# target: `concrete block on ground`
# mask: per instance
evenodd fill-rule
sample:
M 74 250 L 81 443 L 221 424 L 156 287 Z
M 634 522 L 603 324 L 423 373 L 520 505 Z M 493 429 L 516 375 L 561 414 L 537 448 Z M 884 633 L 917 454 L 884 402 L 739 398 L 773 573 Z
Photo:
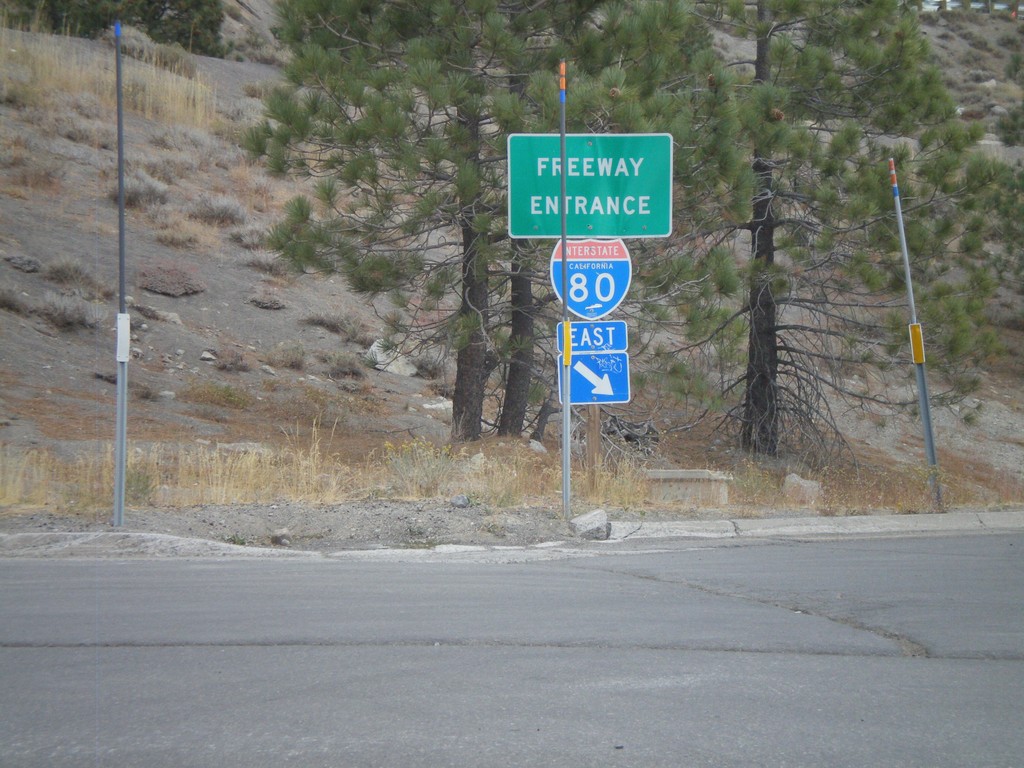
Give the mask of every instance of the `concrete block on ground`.
M 649 482 L 651 499 L 656 501 L 679 502 L 711 506 L 728 506 L 728 495 L 729 483 L 733 480 L 732 475 L 710 470 L 675 470 L 647 470 L 647 478 Z

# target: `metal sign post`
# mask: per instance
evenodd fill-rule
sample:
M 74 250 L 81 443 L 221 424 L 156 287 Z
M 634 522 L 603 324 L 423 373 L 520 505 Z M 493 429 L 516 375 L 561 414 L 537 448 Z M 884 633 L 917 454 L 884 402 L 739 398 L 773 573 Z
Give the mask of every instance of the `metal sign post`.
M 939 481 L 936 452 L 933 433 L 929 398 L 925 373 L 925 359 L 922 328 L 917 320 L 910 265 L 894 159 L 889 158 L 889 168 L 896 212 L 900 244 L 902 252 L 911 323 L 909 327 L 912 355 L 915 368 L 926 454 L 929 467 L 929 480 L 936 508 L 942 508 L 942 493 Z
M 115 25 L 115 45 L 117 108 L 118 186 L 119 236 L 119 307 L 116 326 L 117 397 L 116 414 L 115 471 L 114 506 L 112 524 L 116 527 L 123 526 L 126 465 L 127 383 L 127 368 L 130 344 L 130 317 L 126 311 L 125 260 L 125 212 L 123 102 L 121 50 L 121 25 L 119 20 Z
M 562 298 L 562 320 L 564 332 L 561 372 L 562 426 L 562 497 L 563 519 L 569 520 L 571 516 L 571 389 L 569 370 L 572 359 L 571 332 L 566 297 Z M 562 59 L 559 67 L 560 109 L 560 190 L 561 200 L 565 201 L 567 184 L 566 177 L 566 61 Z M 567 214 L 565 205 L 560 205 L 560 238 L 562 258 L 561 265 L 561 273 L 563 285 L 568 284 L 567 239 Z

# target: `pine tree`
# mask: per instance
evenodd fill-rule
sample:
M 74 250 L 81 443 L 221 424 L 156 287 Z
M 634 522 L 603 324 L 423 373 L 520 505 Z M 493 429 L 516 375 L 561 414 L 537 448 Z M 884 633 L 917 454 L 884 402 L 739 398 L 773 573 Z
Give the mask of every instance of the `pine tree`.
M 1007 288 L 1024 296 L 1024 169 L 1004 164 L 999 166 L 997 180 L 986 192 L 981 209 L 989 214 L 979 218 L 977 235 L 984 238 L 996 279 Z M 1022 308 L 1019 322 L 1024 324 L 1024 308 Z
M 737 141 L 747 154 L 747 164 L 727 186 L 748 201 L 747 217 L 732 223 L 724 219 L 719 235 L 742 235 L 748 243 L 747 301 L 707 338 L 719 338 L 740 323 L 747 325 L 745 370 L 726 389 L 740 398 L 732 410 L 742 447 L 756 454 L 775 456 L 784 445 L 824 460 L 838 437 L 826 393 L 876 397 L 848 386 L 846 376 L 852 367 L 864 364 L 892 365 L 905 354 L 906 315 L 902 269 L 886 160 L 896 156 L 916 280 L 935 360 L 951 369 L 966 362 L 965 343 L 977 330 L 986 277 L 969 258 L 981 245 L 969 232 L 971 194 L 992 179 L 992 165 L 967 155 L 978 135 L 956 122 L 953 104 L 940 83 L 912 10 L 896 0 L 868 0 L 852 3 L 829 0 L 740 0 L 724 3 L 698 3 L 699 11 L 747 45 L 730 63 L 742 75 L 733 92 L 740 126 Z M 984 354 L 984 342 L 971 351 Z
M 40 0 L 15 0 L 11 3 L 17 17 L 24 20 L 37 12 L 56 31 L 68 30 L 71 34 L 91 37 L 109 29 L 116 20 L 143 28 L 155 41 L 179 44 L 187 50 L 200 54 L 219 55 L 224 51 L 219 37 L 225 11 L 220 0 Z
M 569 131 L 582 132 L 671 130 L 681 136 L 690 133 L 686 93 L 690 57 L 707 47 L 708 39 L 681 2 L 657 2 L 444 0 L 373 2 L 366 0 L 283 0 L 280 5 L 281 37 L 295 54 L 287 70 L 292 86 L 267 100 L 269 121 L 246 138 L 250 149 L 267 156 L 274 170 L 305 173 L 317 178 L 316 203 L 297 198 L 273 234 L 272 244 L 294 263 L 342 272 L 355 290 L 373 294 L 390 292 L 403 312 L 392 317 L 398 337 L 454 347 L 456 358 L 452 436 L 459 441 L 481 436 L 489 380 L 500 371 L 498 430 L 509 435 L 522 431 L 538 370 L 536 325 L 553 307 L 545 266 L 552 242 L 510 241 L 506 233 L 506 138 L 509 133 L 558 131 L 557 63 L 561 57 L 570 60 Z
M 179 44 L 187 50 L 198 54 L 223 55 L 224 47 L 220 40 L 220 32 L 224 17 L 224 10 L 221 0 L 124 0 L 121 4 L 125 17 L 145 29 L 153 39 L 159 42 Z

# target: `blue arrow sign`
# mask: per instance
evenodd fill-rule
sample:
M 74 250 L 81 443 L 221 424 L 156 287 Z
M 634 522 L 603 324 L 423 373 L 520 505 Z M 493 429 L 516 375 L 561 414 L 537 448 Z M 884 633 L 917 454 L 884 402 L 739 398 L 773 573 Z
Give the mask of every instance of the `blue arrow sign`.
M 570 405 L 627 403 L 631 399 L 628 355 L 624 352 L 572 354 L 570 370 Z M 560 403 L 562 399 L 564 366 L 558 365 L 558 384 Z
M 630 286 L 632 270 L 629 254 L 623 241 L 619 240 L 579 240 L 567 241 L 566 265 L 568 288 L 564 300 L 569 311 L 586 320 L 596 320 L 612 312 L 623 300 Z M 559 299 L 563 299 L 562 249 L 559 241 L 552 253 L 550 272 L 553 287 Z
M 628 335 L 625 321 L 597 321 L 595 322 L 570 322 L 571 345 L 572 353 L 607 352 L 626 352 L 628 343 Z M 564 345 L 563 324 L 558 322 L 556 339 L 558 353 L 564 353 Z

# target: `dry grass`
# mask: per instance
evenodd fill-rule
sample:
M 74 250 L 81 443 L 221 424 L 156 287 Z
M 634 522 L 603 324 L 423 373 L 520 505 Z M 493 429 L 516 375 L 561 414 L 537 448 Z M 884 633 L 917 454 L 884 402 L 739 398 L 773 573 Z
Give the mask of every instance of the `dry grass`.
M 200 248 L 204 250 L 212 250 L 217 244 L 215 237 L 211 236 L 208 228 L 175 212 L 167 212 L 161 211 L 161 215 L 153 218 L 157 228 L 155 234 L 156 241 L 169 247 L 194 251 Z
M 324 463 L 327 458 L 314 442 L 310 446 L 273 451 L 223 451 L 214 447 L 198 446 L 189 448 L 158 446 L 146 449 L 133 448 L 128 452 L 126 472 L 126 502 L 136 505 L 149 504 L 180 506 L 208 503 L 251 503 L 284 498 L 313 502 L 345 500 L 358 490 L 351 469 Z M 111 503 L 114 480 L 114 459 L 112 447 L 66 462 L 45 451 L 21 451 L 4 445 L 0 450 L 0 505 L 22 505 L 84 510 L 106 508 Z
M 473 455 L 421 439 L 386 446 L 363 462 L 344 462 L 329 449 L 339 437 L 334 428 L 324 429 L 320 420 L 301 438 L 298 430 L 276 449 L 255 443 L 249 447 L 186 446 L 160 445 L 129 450 L 125 494 L 131 505 L 187 506 L 210 503 L 258 503 L 273 500 L 332 503 L 382 496 L 411 499 L 444 498 L 465 493 L 473 503 L 496 509 L 541 503 L 556 509 L 560 500 L 561 476 L 557 455 L 538 455 L 520 444 L 484 443 L 484 450 Z M 0 445 L 0 507 L 21 505 L 81 510 L 109 508 L 114 479 L 112 446 L 66 461 L 46 451 Z M 827 498 L 820 513 L 836 515 L 881 511 L 908 513 L 931 511 L 926 473 L 915 468 L 895 467 L 821 477 Z M 583 467 L 573 467 L 573 498 L 591 505 L 643 512 L 648 502 L 648 485 L 640 463 L 625 461 L 604 469 L 590 486 Z M 1024 499 L 1022 480 L 998 472 L 983 487 L 948 470 L 941 478 L 948 506 L 1011 503 Z M 784 507 L 779 477 L 750 465 L 733 476 L 730 517 L 756 515 L 758 509 Z M 208 388 L 197 388 L 207 395 L 199 399 L 210 401 Z
M 229 372 L 248 372 L 251 368 L 250 364 L 241 351 L 232 349 L 219 352 L 218 359 L 215 366 L 218 370 Z
M 186 77 L 194 77 L 196 73 L 195 59 L 178 43 L 167 44 L 154 42 L 143 30 L 125 24 L 122 28 L 121 43 L 123 54 L 138 60 L 146 62 Z M 113 44 L 113 34 L 109 29 L 104 38 L 108 43 Z
M 925 468 L 901 466 L 883 467 L 866 467 L 827 474 L 822 479 L 824 490 L 823 513 L 840 516 L 865 512 L 888 511 L 903 513 L 930 512 L 934 506 Z
M 509 452 L 496 451 L 487 459 L 481 453 L 464 463 L 465 468 L 459 478 L 460 492 L 469 496 L 472 500 L 497 508 L 514 506 L 541 497 L 550 496 L 552 503 L 560 492 L 560 477 L 550 461 L 529 451 L 516 450 Z
M 821 482 L 824 494 L 817 510 L 822 514 L 840 516 L 855 514 L 884 512 L 900 514 L 935 512 L 935 503 L 928 469 L 925 465 L 889 464 L 881 466 L 866 463 L 859 466 L 849 466 L 813 474 L 811 478 Z M 943 456 L 936 477 L 941 489 L 943 507 L 986 506 L 1019 503 L 1024 500 L 1024 477 L 990 468 L 981 470 L 976 466 L 968 466 L 955 456 Z M 734 481 L 730 487 L 730 501 L 733 506 L 755 512 L 760 509 L 784 509 L 790 505 L 782 491 L 783 473 L 769 470 L 751 462 L 734 472 Z
M 202 192 L 191 205 L 187 212 L 190 217 L 204 223 L 217 226 L 242 225 L 246 223 L 248 215 L 244 206 L 238 201 L 228 196 L 220 195 L 208 195 Z
M 150 206 L 164 204 L 168 201 L 169 190 L 166 184 L 152 177 L 146 172 L 140 169 L 135 169 L 125 176 L 124 183 L 124 201 L 127 208 L 145 208 Z M 119 187 L 115 186 L 108 192 L 108 198 L 117 203 L 120 193 Z
M 26 504 L 34 506 L 41 506 L 47 503 L 48 490 L 51 484 L 55 480 L 53 468 L 54 458 L 46 452 L 34 449 L 25 450 L 6 445 L 0 445 L 0 505 Z
M 46 279 L 60 286 L 62 295 L 76 296 L 91 301 L 105 301 L 111 299 L 115 292 L 110 286 L 102 284 L 93 274 L 80 264 L 75 258 L 64 256 L 47 266 L 43 273 Z
M 409 498 L 442 497 L 465 485 L 489 481 L 485 474 L 497 481 L 490 487 L 536 491 L 536 477 L 522 473 L 524 464 L 512 472 L 497 471 L 497 464 L 469 468 L 463 456 L 424 441 L 389 446 L 379 455 L 360 465 L 342 464 L 324 447 L 335 439 L 331 431 L 315 427 L 303 442 L 296 438 L 277 450 L 254 445 L 251 450 L 226 450 L 213 446 L 129 448 L 126 469 L 126 501 L 135 505 L 187 506 L 211 503 L 253 503 L 285 499 L 313 503 L 333 503 L 388 494 Z M 114 480 L 114 461 L 112 445 L 65 462 L 48 452 L 0 446 L 0 506 L 20 505 L 84 510 L 109 508 Z M 512 500 L 520 495 L 507 493 L 477 497 L 479 501 Z
M 51 107 L 59 94 L 94 94 L 104 109 L 113 110 L 116 106 L 116 83 L 113 48 L 100 50 L 73 38 L 20 32 L 0 27 L 0 99 L 20 107 Z M 216 115 L 214 91 L 201 78 L 190 76 L 189 67 L 182 66 L 174 70 L 164 69 L 168 64 L 164 57 L 141 61 L 129 58 L 123 60 L 123 89 L 125 108 L 150 119 L 208 129 L 214 125 Z
M 1024 472 L 1019 470 L 1015 473 L 986 465 L 977 461 L 975 457 L 952 455 L 940 450 L 939 463 L 941 468 L 940 479 L 943 484 L 944 499 L 948 505 L 979 504 L 987 505 L 992 504 L 998 505 L 1024 502 Z
M 646 475 L 646 467 L 639 459 L 623 456 L 612 462 L 608 462 L 595 472 L 589 472 L 581 468 L 576 470 L 578 492 L 592 504 L 627 510 L 643 510 L 650 498 L 650 485 Z M 560 472 L 555 472 L 559 489 L 561 484 Z
M 271 253 L 261 251 L 255 253 L 243 262 L 245 266 L 247 266 L 255 270 L 273 277 L 286 277 L 291 274 L 291 270 L 287 262 L 281 258 Z
M 5 194 L 26 199 L 30 193 L 40 193 L 54 196 L 62 190 L 65 171 L 64 163 L 57 159 L 44 155 L 37 154 L 24 137 L 0 135 L 0 168 L 5 169 L 8 180 L 12 186 L 4 190 Z
M 12 173 L 10 178 L 15 187 L 11 194 L 26 199 L 31 195 L 26 193 L 42 193 L 50 195 L 56 195 L 63 190 L 64 172 L 60 165 L 48 160 L 43 161 L 19 168 Z
M 18 292 L 9 288 L 0 288 L 0 310 L 7 311 L 19 315 L 25 315 L 29 313 L 29 307 Z
M 362 356 L 346 352 L 334 352 L 325 354 L 322 361 L 326 367 L 325 372 L 328 378 L 334 380 L 348 378 L 361 379 L 366 376 L 367 364 Z
M 283 200 L 277 199 L 273 183 L 263 172 L 248 162 L 243 162 L 230 168 L 228 174 L 233 194 L 238 196 L 245 207 L 261 212 L 279 211 L 283 206 Z
M 729 499 L 731 504 L 748 509 L 779 507 L 785 503 L 781 488 L 783 478 L 778 472 L 774 472 L 752 461 L 748 461 L 730 470 L 733 480 L 729 488 Z
M 210 381 L 197 381 L 190 384 L 181 392 L 181 399 L 200 405 L 240 410 L 248 408 L 253 402 L 252 396 L 242 389 L 228 384 L 221 384 Z
M 258 251 L 263 248 L 267 233 L 265 228 L 256 224 L 248 224 L 231 231 L 229 234 L 230 239 L 247 250 Z
M 364 327 L 363 323 L 356 315 L 318 312 L 304 318 L 301 322 L 306 325 L 322 328 L 339 336 L 342 341 L 354 343 L 365 348 L 369 347 L 375 342 L 377 337 Z
M 455 475 L 457 464 L 456 458 L 449 446 L 438 446 L 424 439 L 417 439 L 403 444 L 385 444 L 381 463 L 388 471 L 389 481 L 387 487 L 391 494 L 404 498 L 436 497 Z
M 42 301 L 33 308 L 33 313 L 42 318 L 61 331 L 74 331 L 82 329 L 94 329 L 100 326 L 106 316 L 106 311 L 104 307 L 85 301 L 77 296 L 68 295 L 47 291 L 44 295 Z
M 126 499 L 132 505 L 186 506 L 210 503 L 253 503 L 285 499 L 314 503 L 332 503 L 387 495 L 402 498 L 441 498 L 465 492 L 476 502 L 495 506 L 510 506 L 548 494 L 553 502 L 560 488 L 549 457 L 540 457 L 525 449 L 515 450 L 496 459 L 482 461 L 423 440 L 387 446 L 364 463 L 343 464 L 326 448 L 337 438 L 333 430 L 315 426 L 305 438 L 291 437 L 285 446 L 273 449 L 254 444 L 250 449 L 228 450 L 214 446 L 178 446 L 130 447 L 127 460 Z M 84 510 L 109 508 L 114 480 L 114 461 L 112 445 L 67 462 L 46 451 L 0 446 L 0 506 L 19 505 Z
M 266 355 L 266 363 L 275 368 L 284 368 L 299 371 L 304 370 L 306 362 L 306 350 L 299 342 L 280 342 Z

